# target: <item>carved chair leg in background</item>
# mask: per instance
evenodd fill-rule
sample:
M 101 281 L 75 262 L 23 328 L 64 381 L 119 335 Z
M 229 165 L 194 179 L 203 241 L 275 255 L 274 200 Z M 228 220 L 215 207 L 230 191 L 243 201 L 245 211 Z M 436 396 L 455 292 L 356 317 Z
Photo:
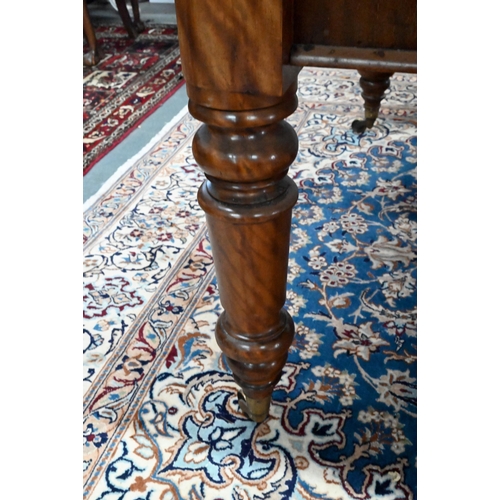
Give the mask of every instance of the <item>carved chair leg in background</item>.
M 296 203 L 298 192 L 296 185 L 286 174 L 297 153 L 298 143 L 295 131 L 284 119 L 298 106 L 294 87 L 275 105 L 254 109 L 230 112 L 213 109 L 190 102 L 189 108 L 192 115 L 204 123 L 193 140 L 193 155 L 208 178 L 199 190 L 198 200 L 206 215 L 221 300 L 224 311 L 217 322 L 216 339 L 242 391 L 239 398 L 241 408 L 253 421 L 262 422 L 268 415 L 273 388 L 280 378 L 294 334 L 294 325 L 290 316 L 283 308 L 285 301 L 292 206 Z
M 381 102 L 384 96 L 385 91 L 390 87 L 390 78 L 394 73 L 377 72 L 368 70 L 358 70 L 361 76 L 360 81 L 360 85 L 362 89 L 362 96 L 364 100 L 365 112 L 365 120 L 355 120 L 352 124 L 352 128 L 355 133 L 361 134 L 368 128 L 372 128 L 378 116 Z

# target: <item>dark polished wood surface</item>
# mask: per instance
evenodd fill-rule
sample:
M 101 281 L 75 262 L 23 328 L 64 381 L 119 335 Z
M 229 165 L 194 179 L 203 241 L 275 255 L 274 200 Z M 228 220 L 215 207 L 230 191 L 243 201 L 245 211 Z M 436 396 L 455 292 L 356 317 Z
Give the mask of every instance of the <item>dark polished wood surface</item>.
M 294 0 L 294 13 L 293 40 L 295 44 L 312 44 L 348 47 L 385 49 L 417 51 L 417 0 Z
M 359 133 L 374 125 L 383 95 L 394 71 L 416 71 L 416 1 L 373 0 L 175 0 L 182 62 L 191 114 L 203 123 L 193 140 L 193 155 L 207 177 L 199 192 L 199 203 L 206 213 L 223 312 L 216 325 L 216 339 L 241 389 L 240 408 L 257 423 L 267 418 L 273 389 L 280 377 L 294 333 L 293 320 L 283 307 L 285 302 L 291 213 L 298 196 L 297 187 L 286 174 L 297 153 L 298 143 L 295 131 L 285 120 L 296 108 L 297 75 L 303 65 L 356 68 L 360 70 L 362 93 L 365 103 L 365 119 L 354 122 L 353 129 Z
M 295 0 L 293 10 L 293 41 L 289 62 L 298 66 L 315 66 L 360 69 L 388 72 L 417 72 L 417 0 Z

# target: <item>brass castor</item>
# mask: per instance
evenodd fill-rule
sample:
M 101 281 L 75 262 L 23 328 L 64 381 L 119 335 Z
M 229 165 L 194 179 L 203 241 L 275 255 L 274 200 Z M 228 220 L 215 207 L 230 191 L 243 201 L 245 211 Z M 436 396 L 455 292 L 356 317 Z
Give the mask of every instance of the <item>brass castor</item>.
M 365 132 L 367 128 L 372 128 L 379 114 L 380 103 L 384 97 L 384 92 L 390 88 L 390 79 L 393 73 L 380 73 L 367 70 L 358 70 L 361 76 L 360 80 L 360 84 L 362 91 L 362 97 L 364 101 L 365 115 L 365 120 L 355 120 L 352 124 L 352 129 L 354 133 L 361 134 Z
M 238 393 L 238 400 L 240 408 L 242 411 L 248 418 L 257 423 L 261 423 L 268 417 L 271 400 L 271 396 L 258 400 L 247 397 L 240 391 Z

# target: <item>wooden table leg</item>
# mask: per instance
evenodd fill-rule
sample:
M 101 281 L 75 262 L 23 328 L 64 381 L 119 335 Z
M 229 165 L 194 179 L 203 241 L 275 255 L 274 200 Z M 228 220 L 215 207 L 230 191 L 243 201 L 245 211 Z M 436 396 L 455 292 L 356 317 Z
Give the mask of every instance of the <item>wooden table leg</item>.
M 394 73 L 379 72 L 368 70 L 357 70 L 361 76 L 360 81 L 360 85 L 362 89 L 362 94 L 365 104 L 365 120 L 355 120 L 352 125 L 353 131 L 360 134 L 364 132 L 368 128 L 372 128 L 378 116 L 381 102 L 384 96 L 385 91 L 390 87 L 390 78 Z
M 217 323 L 215 336 L 241 390 L 240 407 L 253 421 L 260 422 L 267 418 L 273 389 L 280 378 L 294 334 L 293 320 L 284 309 L 286 290 L 291 214 L 298 195 L 297 188 L 286 172 L 297 154 L 298 142 L 295 131 L 284 119 L 297 108 L 296 88 L 298 68 L 283 68 L 283 18 L 288 14 L 281 0 L 258 2 L 251 0 L 197 0 L 176 0 L 181 55 L 191 114 L 203 123 L 193 140 L 193 155 L 207 178 L 199 191 L 198 200 L 206 214 L 221 301 L 224 310 Z
M 254 110 L 227 112 L 201 107 L 191 102 L 190 109 L 193 116 L 205 122 L 194 137 L 193 148 L 194 157 L 208 178 L 199 190 L 199 203 L 206 213 L 221 301 L 224 311 L 217 323 L 216 339 L 245 397 L 239 403 L 249 417 L 258 422 L 267 418 L 273 387 L 279 380 L 294 333 L 294 326 L 290 315 L 284 310 L 292 207 L 297 199 L 297 187 L 286 174 L 297 153 L 298 142 L 294 129 L 283 119 L 297 107 L 296 94 L 292 93 L 275 106 Z

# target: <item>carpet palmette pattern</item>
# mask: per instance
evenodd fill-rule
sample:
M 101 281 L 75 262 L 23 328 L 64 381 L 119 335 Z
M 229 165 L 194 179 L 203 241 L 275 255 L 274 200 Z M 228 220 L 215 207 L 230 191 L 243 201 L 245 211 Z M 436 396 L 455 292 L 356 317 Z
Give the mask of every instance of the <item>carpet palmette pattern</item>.
M 203 215 L 195 196 L 203 177 L 192 156 L 190 144 L 199 123 L 187 115 L 84 214 L 84 497 L 98 500 L 230 499 L 235 500 L 265 499 L 400 500 L 416 497 L 416 76 L 396 73 L 376 126 L 359 137 L 351 132 L 350 123 L 364 114 L 355 71 L 308 68 L 300 73 L 299 107 L 289 120 L 298 132 L 301 149 L 289 173 L 299 187 L 300 197 L 293 214 L 287 304 L 296 325 L 296 337 L 281 379 L 273 395 L 270 418 L 258 425 L 244 418 L 238 407 L 236 386 L 212 334 L 221 309 Z
M 83 170 L 85 175 L 95 163 L 119 143 L 145 118 L 160 106 L 183 82 L 176 26 L 147 25 L 145 30 L 135 41 L 129 38 L 123 26 L 96 26 L 96 36 L 104 54 L 103 58 L 95 67 L 84 67 L 83 93 Z M 84 44 L 84 52 L 89 48 Z

